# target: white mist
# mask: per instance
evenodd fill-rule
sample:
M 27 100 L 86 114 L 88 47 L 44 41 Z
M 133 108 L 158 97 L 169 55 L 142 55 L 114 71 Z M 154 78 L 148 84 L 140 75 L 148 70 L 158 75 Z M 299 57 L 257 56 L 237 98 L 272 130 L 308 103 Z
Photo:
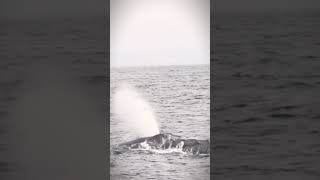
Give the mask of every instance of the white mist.
M 141 137 L 153 136 L 154 135 L 159 134 L 159 127 L 153 110 L 151 106 L 135 88 L 127 84 L 122 84 L 116 91 L 114 95 L 113 102 L 113 109 L 115 114 L 118 118 L 121 124 L 125 131 L 136 136 Z

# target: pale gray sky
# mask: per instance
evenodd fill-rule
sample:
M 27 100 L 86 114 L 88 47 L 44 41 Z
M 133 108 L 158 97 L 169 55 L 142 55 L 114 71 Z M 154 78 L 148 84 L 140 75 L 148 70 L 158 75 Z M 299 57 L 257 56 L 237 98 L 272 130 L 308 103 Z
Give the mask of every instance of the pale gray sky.
M 111 32 L 110 36 L 111 42 L 111 66 L 142 66 L 165 65 L 196 64 L 209 64 L 210 60 L 210 14 L 210 0 L 141 0 L 127 1 L 111 0 L 111 17 L 110 28 Z

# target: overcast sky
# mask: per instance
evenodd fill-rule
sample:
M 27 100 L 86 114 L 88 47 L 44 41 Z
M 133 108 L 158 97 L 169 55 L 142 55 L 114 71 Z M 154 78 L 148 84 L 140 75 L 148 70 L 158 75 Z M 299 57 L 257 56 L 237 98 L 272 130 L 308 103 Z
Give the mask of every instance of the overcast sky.
M 194 64 L 209 64 L 210 60 L 210 51 L 209 40 L 210 31 L 209 27 L 210 23 L 209 14 L 210 8 L 209 0 L 141 0 L 127 1 L 111 0 L 111 22 L 110 27 L 111 32 L 110 36 L 111 40 L 111 66 L 144 66 L 167 65 Z

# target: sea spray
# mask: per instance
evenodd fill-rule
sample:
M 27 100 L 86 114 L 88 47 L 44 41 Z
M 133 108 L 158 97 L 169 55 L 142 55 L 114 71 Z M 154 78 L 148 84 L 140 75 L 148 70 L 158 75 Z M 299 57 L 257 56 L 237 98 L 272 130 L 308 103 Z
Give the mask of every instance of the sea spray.
M 158 134 L 159 134 L 159 129 L 154 112 L 152 108 L 149 104 L 138 91 L 137 89 L 130 85 L 125 83 L 126 84 L 122 84 L 117 88 L 113 98 L 113 113 L 117 116 L 122 128 L 126 132 L 135 136 L 142 137 L 152 136 Z

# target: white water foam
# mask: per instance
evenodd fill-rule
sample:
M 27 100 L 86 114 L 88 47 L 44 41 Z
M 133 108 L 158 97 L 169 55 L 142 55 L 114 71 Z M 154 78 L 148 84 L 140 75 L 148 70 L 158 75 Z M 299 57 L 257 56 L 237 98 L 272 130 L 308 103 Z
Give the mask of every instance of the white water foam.
M 139 144 L 140 145 L 139 148 L 132 149 L 130 150 L 143 151 L 147 151 L 158 154 L 165 154 L 176 153 L 187 154 L 187 152 L 184 152 L 183 149 L 183 142 L 180 143 L 176 146 L 178 147 L 173 148 L 172 149 L 171 144 L 169 148 L 165 149 L 163 149 L 155 148 L 151 146 L 145 141 Z
M 139 137 L 146 137 L 155 135 L 160 133 L 159 129 L 154 112 L 152 108 L 149 104 L 137 90 L 133 87 L 125 83 L 126 84 L 121 84 L 114 95 L 113 104 L 113 109 L 116 116 L 119 117 L 119 120 L 124 131 L 125 131 Z

